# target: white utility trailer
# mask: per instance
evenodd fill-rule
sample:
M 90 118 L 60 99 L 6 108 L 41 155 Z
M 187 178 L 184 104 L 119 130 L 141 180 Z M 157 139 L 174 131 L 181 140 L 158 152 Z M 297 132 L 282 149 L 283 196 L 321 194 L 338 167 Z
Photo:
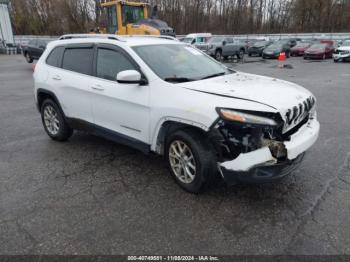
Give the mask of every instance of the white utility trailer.
M 9 7 L 8 9 L 9 0 L 0 0 L 0 47 L 4 48 L 7 53 L 9 49 L 13 49 L 15 45 L 15 44 L 11 23 L 9 13 Z

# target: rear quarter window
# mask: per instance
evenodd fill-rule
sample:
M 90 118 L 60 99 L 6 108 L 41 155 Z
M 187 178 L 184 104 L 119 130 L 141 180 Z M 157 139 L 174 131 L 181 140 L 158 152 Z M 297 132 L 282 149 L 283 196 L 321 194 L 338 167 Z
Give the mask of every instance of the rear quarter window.
M 63 57 L 62 68 L 71 71 L 83 74 L 90 75 L 91 75 L 92 70 L 93 54 L 93 48 L 91 47 L 80 47 L 76 48 L 66 48 Z
M 61 65 L 62 57 L 64 51 L 64 47 L 57 47 L 53 49 L 49 55 L 46 60 L 46 63 L 51 66 L 58 67 L 62 66 Z

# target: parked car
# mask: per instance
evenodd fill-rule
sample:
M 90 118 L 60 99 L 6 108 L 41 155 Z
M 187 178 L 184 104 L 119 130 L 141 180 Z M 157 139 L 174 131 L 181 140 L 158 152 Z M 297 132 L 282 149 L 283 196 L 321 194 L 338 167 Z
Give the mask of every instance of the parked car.
M 48 40 L 35 39 L 29 41 L 28 44 L 22 47 L 22 52 L 28 63 L 33 63 L 33 61 L 39 59 L 46 48 L 46 47 L 49 42 Z
M 301 162 L 305 153 L 317 140 L 320 126 L 317 120 L 315 97 L 303 87 L 284 81 L 234 71 L 208 57 L 194 47 L 173 40 L 144 37 L 118 37 L 121 41 L 111 40 L 107 34 L 105 38 L 83 38 L 60 40 L 50 43 L 37 64 L 34 74 L 36 104 L 41 116 L 43 126 L 49 137 L 56 141 L 65 141 L 71 137 L 74 129 L 85 130 L 123 144 L 129 145 L 146 153 L 154 152 L 165 157 L 171 174 L 179 185 L 188 192 L 199 193 L 221 176 L 229 184 L 239 181 L 261 183 L 279 179 L 291 173 Z
M 184 39 L 183 37 L 182 42 L 193 45 L 199 45 L 204 44 L 208 42 L 212 36 L 212 34 L 210 33 L 196 33 L 192 34 L 188 34 Z
M 299 42 L 297 45 L 291 48 L 291 56 L 303 56 L 306 49 L 307 49 L 313 44 L 309 42 Z
M 262 56 L 264 59 L 267 58 L 278 58 L 280 54 L 280 53 L 284 52 L 285 53 L 287 58 L 291 57 L 290 56 L 290 45 L 287 43 L 278 41 L 272 44 L 263 50 L 263 52 Z
M 320 43 L 330 45 L 328 46 L 333 46 L 333 47 L 337 45 L 335 44 L 337 44 L 335 40 L 331 40 L 323 39 L 319 41 Z
M 323 59 L 332 58 L 333 56 L 334 51 L 334 47 L 329 44 L 325 43 L 317 43 L 319 44 L 314 44 L 309 47 L 309 48 L 305 50 L 304 55 L 304 59 Z
M 199 48 L 201 49 L 211 56 L 215 57 L 218 60 L 226 59 L 231 56 L 236 56 L 240 59 L 244 57 L 245 51 L 244 43 L 243 42 L 238 40 L 234 40 L 233 37 L 213 37 L 208 43 L 206 48 Z
M 341 46 L 336 49 L 333 55 L 334 62 L 346 61 L 350 61 L 350 40 L 346 40 L 348 41 L 344 41 Z
M 264 40 L 254 39 L 249 39 L 247 40 L 242 40 L 245 44 L 245 49 L 247 52 L 249 48 L 250 48 L 257 42 L 263 41 Z
M 263 52 L 264 49 L 273 43 L 273 41 L 257 41 L 259 42 L 255 42 L 253 46 L 248 49 L 248 55 L 250 56 L 254 56 L 254 55 L 258 56 L 262 56 Z

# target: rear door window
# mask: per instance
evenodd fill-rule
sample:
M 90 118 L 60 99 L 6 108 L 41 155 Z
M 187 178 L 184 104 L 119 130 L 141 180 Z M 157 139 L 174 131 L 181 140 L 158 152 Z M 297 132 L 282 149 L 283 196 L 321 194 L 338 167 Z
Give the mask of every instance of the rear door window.
M 62 66 L 61 65 L 62 57 L 64 51 L 64 47 L 58 47 L 54 48 L 48 57 L 46 61 L 47 64 L 51 66 L 58 67 Z
M 64 69 L 75 72 L 88 75 L 91 75 L 92 71 L 93 53 L 93 48 L 91 47 L 69 47 L 65 49 L 65 50 L 63 58 L 62 67 Z

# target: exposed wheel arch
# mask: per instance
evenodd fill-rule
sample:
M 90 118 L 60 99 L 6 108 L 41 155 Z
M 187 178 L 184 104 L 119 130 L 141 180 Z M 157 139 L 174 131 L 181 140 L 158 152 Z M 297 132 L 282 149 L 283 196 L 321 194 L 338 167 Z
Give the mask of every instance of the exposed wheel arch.
M 201 135 L 205 136 L 207 132 L 203 127 L 199 127 L 188 123 L 183 123 L 172 120 L 169 120 L 162 123 L 157 134 L 156 144 L 153 146 L 156 148 L 154 148 L 157 153 L 161 155 L 164 155 L 165 149 L 165 145 L 167 137 L 171 134 L 177 131 L 182 130 L 191 130 L 192 132 L 196 132 L 200 135 Z
M 37 108 L 40 113 L 43 102 L 47 99 L 52 99 L 58 106 L 64 115 L 64 111 L 63 111 L 59 101 L 55 94 L 52 92 L 48 90 L 44 89 L 38 89 L 37 92 Z

